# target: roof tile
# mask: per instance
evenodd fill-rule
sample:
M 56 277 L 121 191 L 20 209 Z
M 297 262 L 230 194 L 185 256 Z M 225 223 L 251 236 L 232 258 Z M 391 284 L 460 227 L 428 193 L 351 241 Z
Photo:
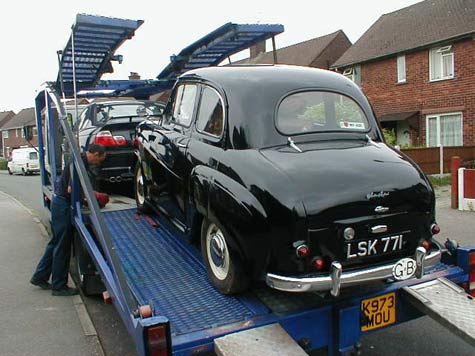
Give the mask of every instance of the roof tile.
M 475 34 L 475 0 L 427 0 L 382 16 L 365 32 L 361 38 L 334 63 L 332 67 L 340 67 L 365 62 L 373 59 L 407 51 L 466 35 Z

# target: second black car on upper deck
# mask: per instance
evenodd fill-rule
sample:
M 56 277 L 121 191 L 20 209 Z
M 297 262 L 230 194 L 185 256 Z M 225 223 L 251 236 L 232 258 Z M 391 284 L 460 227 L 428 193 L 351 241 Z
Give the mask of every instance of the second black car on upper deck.
M 153 209 L 162 211 L 194 242 L 199 243 L 211 282 L 223 293 L 234 293 L 245 289 L 251 280 L 265 280 L 270 287 L 287 291 L 328 291 L 337 296 L 341 287 L 389 278 L 400 280 L 422 275 L 424 268 L 440 261 L 440 251 L 432 236 L 438 230 L 434 215 L 434 192 L 429 182 L 419 168 L 405 155 L 386 145 L 370 105 L 360 89 L 351 81 L 336 73 L 317 69 L 288 66 L 235 67 L 227 66 L 193 70 L 182 75 L 177 82 L 161 121 L 144 121 L 137 127 L 138 159 L 135 174 L 135 190 L 137 205 L 142 210 Z

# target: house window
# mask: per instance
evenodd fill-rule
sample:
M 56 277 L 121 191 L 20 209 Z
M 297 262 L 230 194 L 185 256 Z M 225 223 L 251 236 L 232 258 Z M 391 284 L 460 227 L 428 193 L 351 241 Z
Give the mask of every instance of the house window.
M 361 87 L 361 67 L 360 65 L 356 65 L 355 67 L 346 68 L 342 74 L 346 77 L 351 80 L 356 84 Z
M 346 68 L 342 74 L 349 79 L 353 81 L 354 81 L 354 68 L 350 67 L 352 68 Z
M 454 76 L 454 54 L 451 46 L 443 46 L 445 47 L 435 48 L 430 50 L 429 59 L 429 63 L 430 81 L 435 81 L 453 78 Z
M 399 55 L 397 58 L 397 79 L 398 83 L 402 83 L 406 82 L 406 60 L 405 55 Z
M 463 146 L 463 122 L 462 113 L 449 113 L 451 114 L 429 115 L 426 118 L 426 125 L 427 129 L 426 142 L 427 147 L 434 147 L 442 145 L 445 146 Z
M 4 130 L 3 132 L 2 130 L 2 136 L 4 139 L 8 139 L 9 138 L 9 134 L 8 130 Z

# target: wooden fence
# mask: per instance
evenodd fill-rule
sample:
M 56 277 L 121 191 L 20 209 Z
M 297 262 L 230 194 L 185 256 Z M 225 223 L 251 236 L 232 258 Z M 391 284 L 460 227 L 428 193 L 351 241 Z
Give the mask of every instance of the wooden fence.
M 440 173 L 440 147 L 433 147 L 429 148 L 400 149 L 401 151 L 417 163 L 426 174 L 435 174 Z M 452 156 L 459 156 L 464 161 L 471 161 L 475 160 L 475 146 L 458 146 L 454 147 L 443 147 L 444 169 L 444 173 L 450 173 L 450 161 Z

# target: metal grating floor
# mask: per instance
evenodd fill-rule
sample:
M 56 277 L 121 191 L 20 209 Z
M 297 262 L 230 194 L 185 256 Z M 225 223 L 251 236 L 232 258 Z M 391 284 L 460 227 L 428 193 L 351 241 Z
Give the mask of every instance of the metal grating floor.
M 238 298 L 222 295 L 209 284 L 205 268 L 196 252 L 183 240 L 174 236 L 167 228 L 166 222 L 162 222 L 155 216 L 155 220 L 161 223 L 158 228 L 153 228 L 142 215 L 138 221 L 135 216 L 136 209 L 106 212 L 104 217 L 112 236 L 114 246 L 122 263 L 128 282 L 140 303 L 146 303 L 152 305 L 157 315 L 166 315 L 170 321 L 173 335 L 179 335 L 217 326 L 246 320 L 256 315 L 252 309 Z
M 438 279 L 408 287 L 403 288 L 403 295 L 409 302 L 428 315 L 475 347 L 475 299 L 469 295 L 459 286 L 444 278 L 438 278 Z

